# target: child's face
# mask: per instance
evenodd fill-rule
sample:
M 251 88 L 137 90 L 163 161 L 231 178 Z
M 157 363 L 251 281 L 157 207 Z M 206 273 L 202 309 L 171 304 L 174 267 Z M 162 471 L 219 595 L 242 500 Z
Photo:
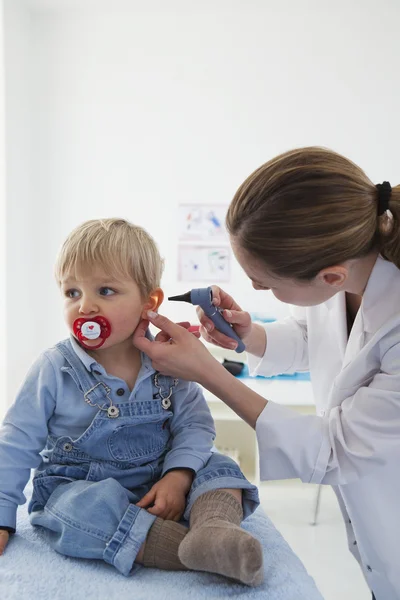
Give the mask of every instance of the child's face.
M 64 299 L 64 311 L 66 323 L 73 334 L 73 326 L 76 319 L 91 319 L 98 316 L 106 317 L 111 326 L 111 333 L 100 349 L 110 348 L 127 340 L 131 337 L 142 317 L 146 316 L 148 310 L 156 310 L 163 300 L 163 293 L 158 287 L 147 300 L 142 297 L 138 285 L 131 278 L 122 276 L 112 277 L 100 269 L 96 269 L 89 275 L 81 275 L 77 276 L 67 274 L 63 279 L 60 286 Z M 95 347 L 98 343 L 98 339 L 85 341 L 85 348 Z

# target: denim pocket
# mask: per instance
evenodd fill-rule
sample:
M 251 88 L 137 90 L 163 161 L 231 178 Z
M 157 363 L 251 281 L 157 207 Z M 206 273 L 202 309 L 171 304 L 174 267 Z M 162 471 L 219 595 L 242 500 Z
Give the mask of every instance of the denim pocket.
M 173 413 L 165 413 L 159 420 L 146 422 L 141 421 L 119 426 L 112 433 L 108 440 L 108 445 L 109 451 L 114 460 L 124 462 L 128 461 L 138 465 L 143 464 L 158 457 L 166 450 L 170 437 L 169 420 Z

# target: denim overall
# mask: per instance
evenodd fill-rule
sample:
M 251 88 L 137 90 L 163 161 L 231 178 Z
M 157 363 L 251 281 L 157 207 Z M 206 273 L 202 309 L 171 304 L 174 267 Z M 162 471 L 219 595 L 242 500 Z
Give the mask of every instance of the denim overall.
M 134 561 L 156 517 L 135 505 L 161 477 L 164 457 L 170 447 L 172 437 L 169 428 L 169 421 L 173 414 L 168 402 L 162 402 L 162 397 L 167 396 L 174 381 L 170 377 L 159 376 L 161 395 L 153 384 L 153 396 L 148 399 L 110 403 L 114 408 L 109 412 L 110 399 L 107 395 L 107 386 L 97 379 L 86 369 L 66 339 L 55 346 L 64 356 L 67 366 L 61 368 L 71 376 L 82 394 L 82 400 L 100 407 L 92 422 L 79 438 L 49 436 L 43 454 L 45 465 L 36 472 L 33 482 L 34 489 L 29 508 L 31 523 L 49 529 L 49 542 L 56 551 L 69 556 L 104 560 L 126 576 L 139 567 Z M 184 519 L 188 521 L 193 504 L 198 497 L 208 491 L 223 488 L 243 489 L 243 509 L 245 518 L 253 512 L 259 503 L 257 488 L 248 482 L 234 461 L 213 451 L 207 464 L 196 473 L 187 501 Z

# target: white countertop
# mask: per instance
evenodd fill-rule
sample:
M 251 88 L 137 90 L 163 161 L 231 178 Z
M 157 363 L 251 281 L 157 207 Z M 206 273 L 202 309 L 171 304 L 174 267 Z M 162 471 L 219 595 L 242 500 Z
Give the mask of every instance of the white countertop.
M 253 378 L 242 378 L 242 382 L 257 393 L 269 400 L 273 401 L 280 404 L 291 406 L 310 406 L 314 405 L 311 382 L 309 381 L 290 380 Z M 206 389 L 204 391 L 205 398 L 208 402 L 217 403 L 222 401 Z

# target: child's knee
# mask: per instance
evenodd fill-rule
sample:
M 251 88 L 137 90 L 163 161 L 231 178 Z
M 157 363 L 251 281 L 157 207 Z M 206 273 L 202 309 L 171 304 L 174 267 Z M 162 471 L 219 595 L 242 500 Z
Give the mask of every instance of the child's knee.
M 104 530 L 111 534 L 117 527 L 129 505 L 129 492 L 114 479 L 110 478 L 97 482 L 91 482 L 83 480 L 79 480 L 57 488 L 48 501 L 46 507 L 53 515 L 66 518 L 66 522 L 79 524 L 79 526 Z

